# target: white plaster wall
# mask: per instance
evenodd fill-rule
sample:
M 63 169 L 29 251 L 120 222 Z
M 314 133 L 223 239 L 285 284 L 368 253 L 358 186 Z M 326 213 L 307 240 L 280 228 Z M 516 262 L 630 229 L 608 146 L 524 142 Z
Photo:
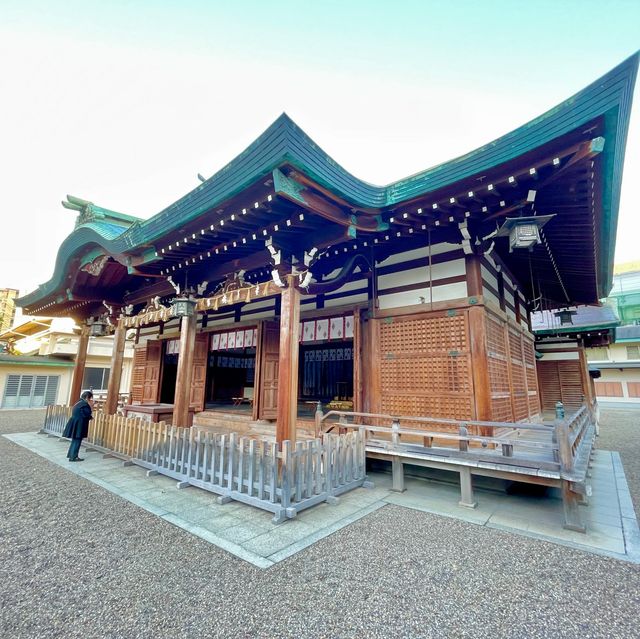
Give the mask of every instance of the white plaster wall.
M 431 289 L 432 298 L 430 298 L 430 288 L 426 287 L 410 291 L 380 296 L 379 299 L 379 308 L 384 309 L 395 308 L 423 303 L 420 297 L 424 297 L 424 303 L 427 310 L 429 301 L 438 302 L 464 298 L 467 298 L 467 289 L 466 282 L 462 282 L 440 286 L 436 286 Z

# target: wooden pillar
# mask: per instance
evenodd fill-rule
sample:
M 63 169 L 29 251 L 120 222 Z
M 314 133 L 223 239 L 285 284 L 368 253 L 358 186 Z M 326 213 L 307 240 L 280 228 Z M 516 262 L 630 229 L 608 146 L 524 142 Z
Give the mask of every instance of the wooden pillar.
M 281 298 L 278 382 L 277 416 L 276 439 L 279 446 L 284 440 L 296 441 L 298 386 L 299 334 L 300 308 L 300 294 L 294 283 L 294 276 L 288 276 L 288 287 L 282 291 Z
M 124 355 L 126 329 L 123 322 L 118 322 L 113 339 L 113 346 L 110 371 L 108 384 L 107 397 L 104 408 L 104 412 L 108 415 L 116 414 L 118 405 Z
M 467 293 L 468 297 L 477 297 L 482 296 L 483 291 L 481 265 L 481 258 L 476 255 L 465 255 L 465 265 L 467 288 Z
M 488 358 L 486 342 L 486 312 L 484 306 L 475 306 L 468 309 L 472 372 L 474 388 L 474 394 L 476 419 L 482 421 L 491 421 L 491 393 L 488 364 Z
M 362 409 L 362 319 L 360 309 L 355 308 L 353 318 L 353 341 L 352 345 L 353 367 L 353 410 L 356 412 L 363 412 Z
M 197 312 L 190 317 L 182 317 L 180 329 L 180 341 L 174 401 L 173 422 L 174 426 L 185 427 L 189 426 L 189 416 L 190 396 L 193 368 L 193 355 L 195 346 L 195 342 L 197 321 Z
M 470 508 L 477 508 L 477 503 L 474 497 L 472 477 L 470 467 L 466 466 L 460 466 L 461 498 L 458 505 Z
M 69 402 L 72 406 L 80 399 L 80 395 L 82 391 L 82 384 L 84 375 L 89 339 L 90 326 L 84 325 L 81 330 L 79 338 L 78 351 L 76 357 L 70 393 Z

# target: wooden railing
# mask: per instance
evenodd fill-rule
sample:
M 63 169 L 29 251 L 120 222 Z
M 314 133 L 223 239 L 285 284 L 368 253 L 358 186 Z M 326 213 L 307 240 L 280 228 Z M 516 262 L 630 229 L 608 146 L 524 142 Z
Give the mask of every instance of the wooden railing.
M 354 427 L 365 431 L 367 450 L 401 454 L 405 456 L 434 454 L 454 459 L 480 462 L 484 464 L 507 464 L 531 469 L 531 474 L 535 474 L 534 469 L 556 472 L 558 477 L 572 481 L 583 481 L 587 470 L 578 462 L 591 447 L 594 431 L 588 408 L 584 406 L 574 414 L 550 424 L 542 423 L 515 423 L 406 416 L 343 411 L 315 412 L 316 437 L 331 431 L 343 433 Z
M 190 428 L 180 428 L 164 423 L 151 423 L 141 419 L 96 413 L 90 425 L 87 441 L 88 446 L 177 480 L 179 487 L 193 485 L 217 494 L 222 502 L 233 500 L 240 501 L 274 513 L 274 523 L 293 517 L 302 510 L 324 501 L 331 502 L 340 494 L 364 484 L 366 480 L 364 430 L 356 429 L 342 435 L 328 434 L 316 439 L 297 443 L 283 442 L 281 451 L 275 443 L 242 437 L 234 433 L 227 435 L 214 434 Z M 47 410 L 43 432 L 60 437 L 71 410 L 66 406 L 50 406 Z

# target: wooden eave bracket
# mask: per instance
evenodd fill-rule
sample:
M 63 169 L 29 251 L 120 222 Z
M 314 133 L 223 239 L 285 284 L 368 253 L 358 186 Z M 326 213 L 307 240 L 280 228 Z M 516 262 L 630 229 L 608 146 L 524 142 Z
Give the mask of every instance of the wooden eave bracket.
M 381 215 L 363 217 L 345 210 L 314 193 L 305 186 L 293 178 L 286 176 L 278 169 L 273 170 L 274 190 L 276 194 L 304 207 L 323 218 L 347 228 L 349 237 L 356 237 L 357 231 L 372 232 L 385 230 L 389 229 L 388 223 L 384 222 Z

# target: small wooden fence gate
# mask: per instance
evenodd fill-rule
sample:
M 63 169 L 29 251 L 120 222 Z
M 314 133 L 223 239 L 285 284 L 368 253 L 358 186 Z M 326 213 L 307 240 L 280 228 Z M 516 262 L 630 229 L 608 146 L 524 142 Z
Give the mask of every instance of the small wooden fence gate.
M 97 412 L 91 422 L 87 442 L 88 446 L 177 480 L 179 487 L 196 486 L 219 495 L 222 502 L 235 500 L 273 512 L 275 524 L 295 516 L 298 512 L 324 501 L 332 502 L 340 494 L 365 484 L 366 476 L 364 431 L 356 429 L 341 435 L 328 434 L 316 439 L 293 444 L 285 440 L 280 451 L 275 443 L 238 436 L 235 432 L 228 435 L 214 434 L 190 428 L 180 428 L 164 423 L 151 423 L 138 418 L 129 418 Z M 65 406 L 49 406 L 42 431 L 51 435 L 61 436 L 71 409 Z

